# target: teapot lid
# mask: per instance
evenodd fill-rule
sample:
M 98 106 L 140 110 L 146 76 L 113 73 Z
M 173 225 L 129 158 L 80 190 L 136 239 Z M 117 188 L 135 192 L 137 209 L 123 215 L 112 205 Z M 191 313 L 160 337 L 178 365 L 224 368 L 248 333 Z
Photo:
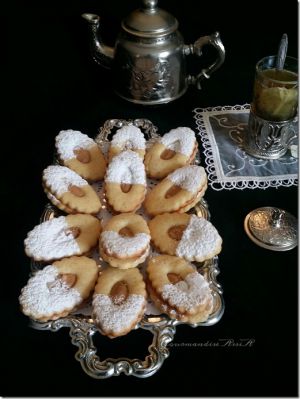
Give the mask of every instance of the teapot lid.
M 178 22 L 176 18 L 167 12 L 157 7 L 157 0 L 143 0 L 143 7 L 134 11 L 125 18 L 122 22 L 122 27 L 125 31 L 137 36 L 146 37 L 152 37 L 163 36 L 168 34 L 176 30 L 178 26 Z

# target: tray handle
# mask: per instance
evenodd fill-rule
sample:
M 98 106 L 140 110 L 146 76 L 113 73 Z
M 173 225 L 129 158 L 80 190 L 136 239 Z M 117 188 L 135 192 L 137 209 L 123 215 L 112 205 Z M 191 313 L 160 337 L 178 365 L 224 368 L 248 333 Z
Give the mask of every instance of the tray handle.
M 149 377 L 158 371 L 169 354 L 167 346 L 173 339 L 176 331 L 175 323 L 168 321 L 156 323 L 141 322 L 139 327 L 149 331 L 153 334 L 153 339 L 148 348 L 149 353 L 144 360 L 124 358 L 113 359 L 109 358 L 101 360 L 96 353 L 97 349 L 93 342 L 93 335 L 99 331 L 92 323 L 69 316 L 58 320 L 42 323 L 31 320 L 31 327 L 40 330 L 50 330 L 55 332 L 64 326 L 70 329 L 69 333 L 73 344 L 79 348 L 75 355 L 75 357 L 80 363 L 84 371 L 90 376 L 96 379 L 104 379 L 122 374 L 129 375 L 141 378 Z

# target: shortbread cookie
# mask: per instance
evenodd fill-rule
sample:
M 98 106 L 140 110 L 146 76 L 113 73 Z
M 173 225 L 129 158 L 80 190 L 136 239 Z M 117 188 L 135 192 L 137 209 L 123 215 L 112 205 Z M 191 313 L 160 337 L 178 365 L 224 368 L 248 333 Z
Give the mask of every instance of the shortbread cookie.
M 44 191 L 51 203 L 55 206 L 62 211 L 67 213 L 70 214 L 75 213 L 74 211 L 63 204 L 52 194 L 44 187 Z
M 221 251 L 222 244 L 222 240 L 215 227 L 210 222 L 203 218 L 193 215 L 174 213 L 166 213 L 155 217 L 149 222 L 149 226 L 152 240 L 154 245 L 160 252 L 181 257 L 187 260 L 202 262 L 215 256 Z
M 165 177 L 174 170 L 187 165 L 191 163 L 195 157 L 198 147 L 195 134 L 189 127 L 179 127 L 172 130 L 157 141 L 147 152 L 145 158 L 145 168 L 148 177 L 157 179 L 161 179 Z
M 82 214 L 62 216 L 44 222 L 36 226 L 33 230 L 29 232 L 24 242 L 25 246 L 25 253 L 36 261 L 45 261 L 45 262 L 75 255 L 81 255 L 86 253 L 92 249 L 97 244 L 100 234 L 101 229 L 100 222 L 97 218 L 90 215 Z
M 170 212 L 177 212 L 181 213 L 186 212 L 194 206 L 203 196 L 207 187 L 207 176 L 203 167 L 194 165 L 186 166 L 176 170 L 170 174 L 153 188 L 147 195 L 144 204 L 145 209 L 149 215 L 155 215 Z
M 145 139 L 143 134 L 139 128 L 133 125 L 127 125 L 129 126 L 124 126 L 118 130 L 112 138 L 109 150 L 108 157 L 111 162 L 112 157 L 119 154 L 121 151 L 131 150 L 135 152 L 140 156 L 143 161 L 145 153 Z
M 104 178 L 106 167 L 106 161 L 100 149 L 94 140 L 79 131 L 69 129 L 61 131 L 56 137 L 55 142 L 57 152 L 60 162 L 80 175 L 80 176 L 89 181 L 96 181 Z
M 95 286 L 98 276 L 98 268 L 96 262 L 89 258 L 84 256 L 76 257 L 66 258 L 47 266 L 43 269 L 37 272 L 34 276 L 30 278 L 27 284 L 22 290 L 19 299 L 22 312 L 26 315 L 38 321 L 43 321 L 54 320 L 66 316 L 77 308 L 83 301 L 89 297 Z
M 146 222 L 140 215 L 130 214 L 122 214 L 112 217 L 104 227 L 100 237 L 99 246 L 99 250 L 102 258 L 112 266 L 124 269 L 134 267 L 143 262 L 148 255 L 150 248 L 150 232 Z
M 213 311 L 213 305 L 214 307 L 213 298 L 211 296 L 209 301 L 208 299 L 206 306 L 199 310 L 198 313 L 192 315 L 184 314 L 177 312 L 175 308 L 173 308 L 164 302 L 153 289 L 147 279 L 147 285 L 146 283 L 148 293 L 156 307 L 173 319 L 176 319 L 182 322 L 187 323 L 193 324 L 206 321 L 210 315 Z
M 122 270 L 108 267 L 104 271 L 100 273 L 94 294 L 92 316 L 95 323 L 103 334 L 113 338 L 124 335 L 133 329 L 143 316 L 146 304 L 146 292 L 142 274 L 136 269 Z
M 160 309 L 168 314 L 173 318 L 177 318 L 181 320 L 188 320 L 191 322 L 195 322 L 199 320 L 203 320 L 204 315 L 208 317 L 208 310 L 212 311 L 213 298 L 208 283 L 202 275 L 196 271 L 194 267 L 188 262 L 183 259 L 177 257 L 166 255 L 162 255 L 151 258 L 147 267 L 147 275 L 149 288 L 149 293 L 153 299 L 157 306 L 161 306 Z
M 118 213 L 135 212 L 141 205 L 144 200 L 146 193 L 146 178 L 144 166 L 142 159 L 133 151 L 129 150 L 130 151 L 125 151 L 114 157 L 108 166 L 105 178 L 105 191 L 107 200 L 113 211 Z
M 97 214 L 101 208 L 101 202 L 96 192 L 88 182 L 77 174 L 77 173 L 66 167 L 57 165 L 51 165 L 46 168 L 43 173 L 43 184 L 46 193 L 50 192 L 52 196 L 64 206 L 66 212 L 79 213 Z M 55 200 L 48 195 L 48 198 L 54 200 L 51 202 L 55 205 Z

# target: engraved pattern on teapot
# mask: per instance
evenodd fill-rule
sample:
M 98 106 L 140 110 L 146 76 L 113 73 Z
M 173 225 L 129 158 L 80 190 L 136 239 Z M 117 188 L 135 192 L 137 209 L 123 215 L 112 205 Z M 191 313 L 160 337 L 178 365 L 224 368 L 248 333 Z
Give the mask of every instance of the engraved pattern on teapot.
M 141 99 L 146 100 L 156 96 L 164 97 L 168 93 L 174 94 L 174 84 L 169 63 L 167 60 L 159 61 L 151 57 L 144 57 L 136 60 L 135 64 L 127 64 L 127 68 L 131 71 L 131 79 L 129 85 L 129 89 L 130 91 L 136 99 Z

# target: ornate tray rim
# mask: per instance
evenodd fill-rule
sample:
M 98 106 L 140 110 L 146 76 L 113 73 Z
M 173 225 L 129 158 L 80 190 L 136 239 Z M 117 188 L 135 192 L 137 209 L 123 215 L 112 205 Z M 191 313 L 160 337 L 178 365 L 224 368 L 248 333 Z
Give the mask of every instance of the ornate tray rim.
M 81 314 L 71 315 L 56 320 L 45 322 L 40 322 L 30 319 L 30 327 L 39 330 L 47 330 L 55 332 L 64 327 L 68 327 L 72 344 L 78 347 L 75 357 L 81 364 L 84 371 L 90 376 L 97 379 L 105 379 L 114 376 L 118 376 L 122 373 L 141 378 L 149 377 L 159 370 L 165 359 L 170 355 L 167 346 L 174 338 L 177 325 L 186 324 L 192 327 L 209 326 L 215 324 L 221 319 L 225 307 L 222 288 L 217 279 L 219 272 L 218 255 L 200 265 L 196 266 L 197 270 L 201 270 L 205 272 L 215 299 L 218 303 L 217 310 L 211 314 L 206 321 L 193 324 L 171 319 L 166 314 L 154 315 L 144 315 L 143 319 L 138 323 L 135 329 L 141 328 L 150 331 L 153 335 L 153 339 L 148 349 L 149 353 L 144 360 L 132 359 L 126 357 L 101 359 L 96 353 L 97 349 L 93 342 L 93 335 L 99 331 L 90 316 L 86 316 Z M 99 132 L 95 138 L 96 143 L 101 147 L 109 142 L 108 136 L 112 133 L 112 129 L 132 124 L 140 128 L 144 133 L 149 144 L 158 139 L 157 129 L 149 119 L 136 119 L 132 120 L 118 119 L 109 119 L 99 128 Z M 198 215 L 200 214 L 208 220 L 210 219 L 210 214 L 206 200 L 202 198 L 200 202 L 195 206 L 194 211 Z M 48 220 L 60 211 L 48 202 L 39 221 Z M 41 263 L 31 262 L 31 268 L 32 274 L 41 268 Z M 198 158 L 195 163 L 200 163 Z

